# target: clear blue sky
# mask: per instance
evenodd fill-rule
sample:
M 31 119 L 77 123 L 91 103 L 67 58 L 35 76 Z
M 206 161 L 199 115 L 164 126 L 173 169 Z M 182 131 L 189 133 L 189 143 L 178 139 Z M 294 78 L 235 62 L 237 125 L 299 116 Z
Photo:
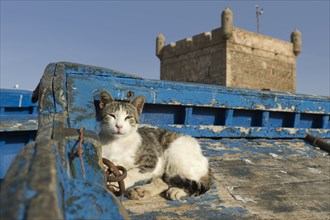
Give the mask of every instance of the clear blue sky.
M 234 14 L 234 26 L 251 31 L 256 31 L 256 23 L 255 4 L 264 7 L 264 13 L 260 18 L 260 32 L 265 35 L 289 41 L 291 32 L 296 28 L 302 32 L 303 50 L 297 60 L 297 93 L 312 94 L 330 96 L 329 55 L 329 0 L 317 1 L 170 1 L 22 1 L 1 1 L 1 88 L 12 88 L 15 84 L 19 84 L 20 88 L 32 90 L 36 87 L 47 64 L 52 62 L 66 61 L 110 68 L 152 79 L 159 79 L 160 69 L 159 59 L 155 55 L 155 38 L 160 33 L 164 34 L 167 44 L 188 37 L 220 27 L 220 13 L 226 7 L 230 7 Z

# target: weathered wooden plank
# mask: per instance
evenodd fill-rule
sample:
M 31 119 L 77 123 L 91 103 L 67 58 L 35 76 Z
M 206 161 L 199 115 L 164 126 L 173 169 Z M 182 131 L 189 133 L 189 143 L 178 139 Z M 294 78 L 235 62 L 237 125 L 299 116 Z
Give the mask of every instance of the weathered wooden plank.
M 242 138 L 247 137 L 254 138 L 268 138 L 266 137 L 275 138 L 305 138 L 308 132 L 312 134 L 321 138 L 330 138 L 330 129 L 314 129 L 292 128 L 276 128 L 254 127 L 232 126 L 226 126 L 190 125 L 160 124 L 158 125 L 153 124 L 153 126 L 157 126 L 166 129 L 184 133 L 197 137 L 214 138 L 214 137 L 221 138 L 240 137 Z
M 36 139 L 36 141 L 48 140 L 51 139 L 52 133 L 53 123 L 56 112 L 55 106 L 54 103 L 54 98 L 52 88 L 54 73 L 56 69 L 56 64 L 49 64 L 46 68 L 38 86 L 38 103 L 39 101 L 38 110 L 38 133 Z
M 85 181 L 71 180 L 67 182 L 66 181 L 67 187 L 65 195 L 65 205 L 66 219 L 114 219 L 118 220 L 123 219 L 129 219 L 127 212 L 123 207 L 121 203 L 102 186 L 101 185 L 91 184 L 91 182 Z
M 131 78 L 140 79 L 142 78 L 131 74 L 122 72 L 115 70 L 103 68 L 95 66 L 89 66 L 80 64 L 65 62 L 59 62 L 57 63 L 66 67 L 66 72 L 69 74 L 78 74 L 100 76 L 107 77 L 112 76 L 110 77 L 127 78 Z
M 55 151 L 55 141 L 49 141 L 45 142 L 37 142 L 36 145 L 34 157 L 30 166 L 29 177 L 28 184 L 31 190 L 31 194 L 34 194 L 29 201 L 25 201 L 28 205 L 28 209 L 26 215 L 27 219 L 56 219 L 63 218 L 64 214 L 61 205 L 61 201 L 63 200 L 63 196 L 58 189 L 60 185 L 57 174 L 56 154 L 52 153 Z M 16 202 L 22 202 L 21 200 Z
M 103 78 L 99 76 L 88 75 L 88 76 L 73 74 L 68 75 L 74 80 L 79 81 L 79 85 L 87 88 L 92 86 L 96 89 L 107 89 L 115 97 L 119 99 L 127 99 L 127 94 L 129 91 L 140 94 L 145 95 L 148 103 L 158 103 L 180 105 L 192 105 L 209 107 L 232 108 L 255 110 L 263 110 L 289 112 L 306 112 L 318 114 L 323 113 L 329 113 L 329 97 L 299 95 L 295 94 L 239 89 L 234 89 L 226 87 L 187 83 L 182 83 L 166 81 L 132 79 L 128 78 Z M 111 81 L 111 84 L 106 83 Z
M 277 120 L 276 118 L 272 119 L 268 118 L 268 126 L 261 127 L 262 123 L 261 121 L 260 126 L 252 127 L 248 125 L 249 121 L 245 126 L 236 126 L 232 123 L 241 123 L 238 119 L 233 122 L 233 110 L 231 110 L 231 114 L 226 114 L 226 126 L 221 125 L 207 124 L 209 122 L 201 121 L 200 126 L 192 125 L 186 125 L 185 118 L 185 109 L 182 110 L 183 113 L 173 112 L 163 113 L 159 106 L 159 115 L 153 113 L 147 114 L 145 111 L 142 115 L 141 120 L 142 124 L 145 118 L 149 118 L 148 120 L 153 122 L 154 125 L 165 127 L 168 129 L 190 134 L 191 135 L 199 137 L 242 137 L 258 137 L 287 138 L 296 137 L 303 138 L 306 136 L 306 132 L 309 128 L 305 126 L 299 127 L 298 122 L 294 122 L 295 118 L 292 116 L 292 123 L 291 127 L 281 127 L 281 124 L 277 124 L 273 121 Z M 94 103 L 94 98 L 97 98 L 97 93 L 102 90 L 102 87 L 111 90 L 111 87 L 106 88 L 106 83 L 116 88 L 116 82 L 113 82 L 113 78 L 108 81 L 97 81 L 95 85 L 90 81 L 93 79 L 72 79 L 71 77 L 69 81 L 71 86 L 68 90 L 69 97 L 71 97 L 72 102 L 69 102 L 69 110 L 75 114 L 71 114 L 70 121 L 71 125 L 77 127 L 84 125 L 88 126 L 88 129 L 94 130 L 98 129 L 97 120 L 96 103 Z M 315 135 L 323 137 L 330 137 L 329 135 L 330 129 L 323 129 L 321 124 L 321 129 L 309 129 Z M 184 121 L 175 123 L 173 119 L 166 120 L 166 115 L 173 114 L 171 117 L 179 117 Z M 120 100 L 128 90 L 124 90 L 119 93 L 111 93 Z M 191 123 L 193 117 L 190 117 L 188 123 Z M 164 109 L 169 109 L 169 106 L 164 106 Z M 289 120 L 283 117 L 282 121 Z M 248 115 L 246 120 L 251 120 Z M 171 125 L 171 120 L 176 124 Z M 86 98 L 75 98 L 80 96 Z M 154 102 L 156 100 L 149 100 L 150 102 Z M 155 107 L 150 104 L 151 109 Z M 327 102 L 323 105 L 330 105 Z M 157 122 L 162 122 L 162 124 L 157 124 Z M 162 101 L 157 102 L 161 105 Z M 274 118 L 279 116 L 270 116 Z M 86 106 L 82 108 L 78 106 Z M 262 114 L 260 114 L 260 118 L 262 118 Z M 312 123 L 309 127 L 312 128 Z M 177 106 L 176 112 L 179 108 Z M 188 106 L 187 108 L 192 108 Z M 175 114 L 180 114 L 176 116 Z
M 17 201 L 24 201 L 27 194 L 24 192 L 29 190 L 27 186 L 28 179 L 29 167 L 31 162 L 30 160 L 33 156 L 34 152 L 35 144 L 31 143 L 24 148 L 18 155 L 19 159 L 16 160 L 11 166 L 11 172 L 8 173 L 6 180 L 2 183 L 1 187 L 0 214 L 1 218 L 14 219 L 22 219 L 25 215 L 26 208 L 24 204 Z M 5 200 L 4 198 L 13 198 L 9 200 Z
M 11 120 L 9 121 L 7 117 L 6 121 L 1 121 L 0 119 L 1 124 L 0 125 L 0 132 L 7 132 L 11 131 L 15 132 L 20 131 L 36 131 L 38 128 L 38 122 L 36 118 L 34 117 L 29 118 L 31 119 L 25 120 Z M 15 117 L 16 119 L 18 118 L 16 117 Z
M 54 142 L 46 142 L 37 144 L 33 142 L 22 149 L 7 175 L 1 187 L 1 211 L 0 216 L 4 219 L 22 219 L 26 218 L 33 219 L 62 219 L 64 215 L 59 202 L 61 198 L 57 188 L 56 168 L 55 167 L 56 160 L 52 157 L 55 155 L 51 153 Z

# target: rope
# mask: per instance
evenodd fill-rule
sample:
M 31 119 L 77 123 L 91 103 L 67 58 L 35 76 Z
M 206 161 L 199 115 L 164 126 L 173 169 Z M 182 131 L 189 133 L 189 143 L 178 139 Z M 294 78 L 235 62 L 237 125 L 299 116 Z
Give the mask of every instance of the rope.
M 82 156 L 83 152 L 84 152 L 82 148 L 83 136 L 83 132 L 85 129 L 85 128 L 83 125 L 79 130 L 80 135 L 79 136 L 79 141 L 78 145 L 75 150 L 76 150 L 75 153 L 71 153 L 70 155 L 70 159 L 72 160 L 76 157 L 79 157 L 80 162 L 82 171 L 83 178 L 86 179 L 85 170 L 83 161 Z

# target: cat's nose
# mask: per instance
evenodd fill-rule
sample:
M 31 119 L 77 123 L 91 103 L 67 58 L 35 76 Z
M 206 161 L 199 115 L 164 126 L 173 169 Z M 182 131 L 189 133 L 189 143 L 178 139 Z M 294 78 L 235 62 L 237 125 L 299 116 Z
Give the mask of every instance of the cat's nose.
M 116 124 L 116 128 L 119 129 L 120 129 L 124 126 L 120 124 Z

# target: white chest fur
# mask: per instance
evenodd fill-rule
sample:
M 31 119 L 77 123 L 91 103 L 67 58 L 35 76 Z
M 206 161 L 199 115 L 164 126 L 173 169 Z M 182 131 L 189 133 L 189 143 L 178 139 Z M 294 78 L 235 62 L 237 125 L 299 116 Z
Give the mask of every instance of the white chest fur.
M 110 142 L 102 146 L 102 157 L 106 158 L 113 162 L 116 165 L 120 165 L 126 168 L 127 169 L 133 168 L 134 166 L 136 152 L 138 148 L 141 144 L 141 139 L 140 135 L 136 132 L 126 136 L 117 138 Z

